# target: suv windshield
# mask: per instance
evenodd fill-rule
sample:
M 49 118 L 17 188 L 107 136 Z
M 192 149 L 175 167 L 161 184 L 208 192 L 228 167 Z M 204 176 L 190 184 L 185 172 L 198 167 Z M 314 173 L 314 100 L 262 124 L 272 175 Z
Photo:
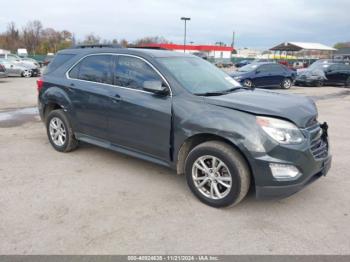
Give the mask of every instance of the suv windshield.
M 251 63 L 253 64 L 249 64 L 242 67 L 237 70 L 240 72 L 249 72 L 255 70 L 258 66 L 258 64 L 257 64 Z
M 240 84 L 228 75 L 210 63 L 200 58 L 194 57 L 168 57 L 164 58 L 158 58 L 157 61 L 159 62 L 169 70 L 180 84 L 187 90 L 193 94 L 218 93 L 222 93 L 227 92 L 236 88 L 241 88 Z

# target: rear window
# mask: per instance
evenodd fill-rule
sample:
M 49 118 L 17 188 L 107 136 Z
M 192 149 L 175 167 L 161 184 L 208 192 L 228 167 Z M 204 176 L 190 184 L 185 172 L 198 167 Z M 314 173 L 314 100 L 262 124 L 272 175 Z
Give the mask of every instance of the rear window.
M 45 71 L 45 74 L 52 72 L 71 59 L 74 55 L 75 54 L 57 54 L 53 59 L 48 66 Z

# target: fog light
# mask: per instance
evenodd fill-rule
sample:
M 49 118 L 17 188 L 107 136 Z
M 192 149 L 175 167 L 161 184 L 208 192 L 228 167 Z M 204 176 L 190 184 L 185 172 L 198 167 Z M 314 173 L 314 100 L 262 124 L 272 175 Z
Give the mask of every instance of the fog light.
M 301 174 L 298 169 L 295 166 L 291 165 L 280 164 L 274 163 L 270 163 L 270 165 L 269 165 L 273 176 L 278 180 L 294 180 L 298 178 Z

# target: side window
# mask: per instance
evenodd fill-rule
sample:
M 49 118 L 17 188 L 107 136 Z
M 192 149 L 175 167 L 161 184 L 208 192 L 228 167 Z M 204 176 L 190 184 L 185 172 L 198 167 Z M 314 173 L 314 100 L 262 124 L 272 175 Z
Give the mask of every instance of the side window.
M 280 73 L 284 71 L 284 69 L 281 65 L 275 64 L 270 65 L 271 67 L 271 71 L 274 73 Z
M 114 78 L 114 84 L 122 87 L 126 87 L 134 89 L 142 89 L 144 81 L 156 80 L 161 81 L 160 76 L 156 73 L 152 67 L 142 60 L 138 58 L 126 56 L 118 56 L 117 61 L 118 61 L 115 69 Z
M 69 77 L 71 78 L 78 79 L 79 73 L 79 71 L 81 63 L 80 63 L 75 66 L 74 67 L 74 68 L 69 71 Z
M 268 65 L 261 65 L 260 68 L 259 66 L 257 70 L 262 73 L 264 73 L 268 71 L 269 71 L 269 69 Z
M 69 72 L 69 77 L 94 82 L 111 84 L 111 56 L 109 55 L 93 55 L 85 58 Z

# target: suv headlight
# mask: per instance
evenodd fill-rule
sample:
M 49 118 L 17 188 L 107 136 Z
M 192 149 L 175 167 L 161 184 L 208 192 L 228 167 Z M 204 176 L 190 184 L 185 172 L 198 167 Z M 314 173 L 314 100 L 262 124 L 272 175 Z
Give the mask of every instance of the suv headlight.
M 263 117 L 257 116 L 256 119 L 257 124 L 271 137 L 278 142 L 282 144 L 297 144 L 301 143 L 304 139 L 303 135 L 297 126 L 288 121 L 282 120 L 275 118 L 267 117 Z

